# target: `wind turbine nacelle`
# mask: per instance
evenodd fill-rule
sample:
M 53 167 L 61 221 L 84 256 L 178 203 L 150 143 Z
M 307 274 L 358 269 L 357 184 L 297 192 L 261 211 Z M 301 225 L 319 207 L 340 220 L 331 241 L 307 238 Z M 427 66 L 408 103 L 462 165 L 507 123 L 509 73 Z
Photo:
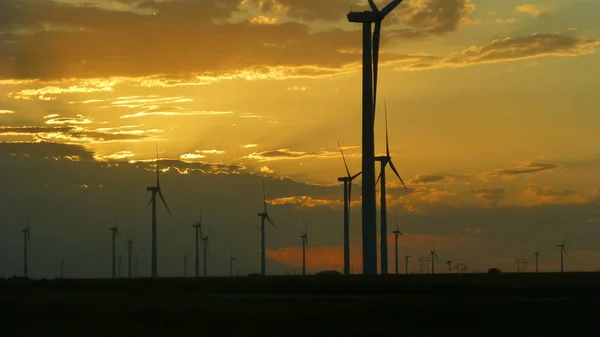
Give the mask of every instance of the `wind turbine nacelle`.
M 370 11 L 365 11 L 363 12 L 348 12 L 347 17 L 349 22 L 364 23 L 369 22 L 373 22 L 377 21 L 377 17 L 376 14 Z
M 337 180 L 341 182 L 344 182 L 349 181 L 349 178 L 347 177 L 338 177 Z

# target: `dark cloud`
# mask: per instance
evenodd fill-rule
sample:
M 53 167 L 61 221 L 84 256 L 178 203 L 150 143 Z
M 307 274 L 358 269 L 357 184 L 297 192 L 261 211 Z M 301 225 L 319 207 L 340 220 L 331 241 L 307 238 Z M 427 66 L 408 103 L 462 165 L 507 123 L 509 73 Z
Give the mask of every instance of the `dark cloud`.
M 477 197 L 482 199 L 491 201 L 491 205 L 494 206 L 501 200 L 505 198 L 507 194 L 506 190 L 502 189 L 479 189 L 473 192 L 477 195 Z
M 418 32 L 432 34 L 441 34 L 455 31 L 465 17 L 471 14 L 475 11 L 475 7 L 470 0 L 409 0 L 400 5 L 400 10 L 407 24 L 417 29 Z
M 552 169 L 558 167 L 558 165 L 549 163 L 536 163 L 532 162 L 527 164 L 523 167 L 519 168 L 507 169 L 503 169 L 492 172 L 491 174 L 496 175 L 518 175 L 538 172 Z
M 454 53 L 446 57 L 435 63 L 416 63 L 403 68 L 405 70 L 414 70 L 433 69 L 445 67 L 458 67 L 530 59 L 549 56 L 578 56 L 593 53 L 600 40 L 596 39 L 586 39 L 579 37 L 559 33 L 537 34 L 537 33 L 530 36 L 510 37 L 494 40 L 491 44 L 480 47 L 474 46 L 460 52 Z
M 139 130 L 129 131 L 99 131 L 75 125 L 56 127 L 24 126 L 4 126 L 0 127 L 0 136 L 12 138 L 20 138 L 24 137 L 28 140 L 36 142 L 44 142 L 74 144 L 83 144 L 109 142 L 128 141 L 139 141 L 153 137 L 151 132 L 146 132 L 142 131 L 141 134 L 137 132 Z

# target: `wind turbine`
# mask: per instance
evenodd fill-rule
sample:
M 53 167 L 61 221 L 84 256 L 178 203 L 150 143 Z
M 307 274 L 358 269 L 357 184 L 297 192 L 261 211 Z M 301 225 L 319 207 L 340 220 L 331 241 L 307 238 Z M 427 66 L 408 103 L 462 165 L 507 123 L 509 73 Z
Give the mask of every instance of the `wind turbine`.
M 117 235 L 119 235 L 116 219 L 116 212 L 114 215 L 114 227 L 108 229 L 112 232 L 112 278 L 115 279 L 116 277 L 116 255 L 115 251 L 116 243 L 116 239 Z
M 452 261 L 448 260 L 446 263 L 448 266 L 449 273 L 451 273 L 452 263 Z
M 267 212 L 266 203 L 266 193 L 265 189 L 264 178 L 262 183 L 263 191 L 263 213 L 257 213 L 257 216 L 261 217 L 261 225 L 260 229 L 261 233 L 261 275 L 264 276 L 266 275 L 266 259 L 265 252 L 266 254 L 265 245 L 265 219 L 269 221 L 273 228 L 276 228 L 275 225 L 269 216 Z
M 406 255 L 406 251 L 405 253 L 405 257 L 404 255 L 405 261 L 405 274 L 408 275 L 408 266 L 409 260 L 411 257 L 412 256 Z
M 151 274 L 152 278 L 156 278 L 158 269 L 157 248 L 157 229 L 156 206 L 156 195 L 158 194 L 168 213 L 170 217 L 172 217 L 171 213 L 165 200 L 160 186 L 159 177 L 159 169 L 158 146 L 155 152 L 157 152 L 156 167 L 156 186 L 151 186 L 146 188 L 146 190 L 152 192 L 152 196 L 150 201 L 148 205 L 152 204 L 152 260 L 152 269 Z
M 209 236 L 211 231 L 210 227 L 205 237 L 203 233 L 201 227 L 200 228 L 200 234 L 203 245 L 203 274 L 205 278 L 207 275 L 207 260 L 209 249 Z
M 435 263 L 434 256 L 438 261 L 439 259 L 436 252 L 436 247 L 435 242 L 434 240 L 434 245 L 433 249 L 430 253 L 431 256 L 432 274 L 435 274 Z
M 306 251 L 308 244 L 307 237 L 308 239 L 308 229 L 306 226 L 305 232 L 300 236 L 302 240 L 302 275 L 305 276 L 306 276 Z
M 133 237 L 126 241 L 128 245 L 128 277 L 131 278 L 132 274 L 132 260 L 133 244 L 134 240 L 135 242 L 136 237 Z M 137 276 L 137 271 L 136 273 L 136 278 Z
M 376 221 L 376 203 L 374 137 L 374 122 L 376 106 L 379 51 L 381 24 L 383 20 L 402 0 L 393 0 L 380 11 L 372 0 L 368 0 L 372 11 L 356 12 L 347 13 L 348 22 L 363 23 L 363 63 L 362 86 L 362 171 L 364 175 L 362 185 L 362 226 L 363 270 L 364 274 L 377 274 L 377 244 Z M 373 35 L 371 27 L 375 22 L 375 31 Z
M 535 251 L 533 255 L 535 256 L 535 263 L 536 273 L 539 272 L 539 258 L 540 254 L 539 249 L 539 243 L 536 251 Z
M 395 274 L 398 275 L 398 237 L 404 235 L 399 231 L 398 222 L 398 218 L 396 215 L 396 230 L 395 230 L 391 233 L 394 233 L 395 237 Z
M 188 277 L 187 276 L 187 260 L 189 256 L 189 253 L 185 253 L 187 254 L 183 257 L 184 261 L 184 278 Z
M 405 189 L 407 188 L 399 174 L 393 162 L 390 154 L 387 121 L 387 106 L 384 102 L 385 110 L 385 120 L 386 152 L 386 156 L 378 156 L 374 158 L 381 163 L 381 170 L 377 182 L 381 181 L 380 192 L 380 219 L 381 225 L 380 229 L 381 243 L 380 247 L 381 265 L 381 274 L 385 276 L 388 272 L 388 268 L 387 237 L 387 211 L 386 188 L 386 175 L 385 173 L 387 165 L 389 164 L 394 174 L 398 177 Z
M 351 175 L 346 162 L 341 146 L 338 140 L 338 146 L 342 155 L 347 175 L 348 176 L 343 177 L 339 177 L 338 180 L 344 183 L 344 268 L 343 272 L 345 276 L 351 274 L 350 267 L 350 210 L 352 194 L 352 181 L 362 174 L 362 172 L 360 172 L 355 175 Z
M 193 226 L 194 229 L 195 227 L 195 278 L 199 277 L 199 236 L 200 236 L 199 232 L 201 227 L 203 212 L 203 204 L 201 207 L 201 212 L 200 217 L 198 222 L 197 220 Z
M 24 277 L 28 279 L 28 246 L 31 247 L 30 236 L 30 217 L 28 216 L 27 224 L 27 228 L 20 231 L 24 234 Z
M 566 243 L 566 239 L 567 233 L 565 232 L 562 244 L 557 245 L 560 249 L 560 254 L 561 252 L 560 259 L 560 272 L 564 272 L 564 262 L 563 253 L 568 259 L 568 256 L 565 245 Z
M 230 276 L 233 277 L 233 261 L 237 260 L 233 255 L 231 251 L 230 252 Z

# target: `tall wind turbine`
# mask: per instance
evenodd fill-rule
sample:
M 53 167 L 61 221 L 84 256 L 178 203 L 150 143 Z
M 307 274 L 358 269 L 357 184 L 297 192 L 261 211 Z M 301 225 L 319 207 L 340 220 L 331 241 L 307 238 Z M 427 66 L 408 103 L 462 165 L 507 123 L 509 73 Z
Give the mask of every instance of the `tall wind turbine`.
M 539 247 L 539 243 L 537 249 L 534 253 L 535 259 L 535 263 L 536 273 L 539 272 L 539 258 L 540 254 Z
M 347 16 L 349 22 L 363 23 L 363 59 L 362 90 L 362 171 L 364 175 L 362 185 L 362 224 L 363 274 L 377 274 L 377 244 L 376 221 L 375 159 L 374 150 L 374 122 L 376 106 L 379 48 L 382 20 L 403 0 L 393 0 L 380 11 L 372 0 L 368 0 L 372 11 L 356 12 L 350 12 Z M 371 27 L 375 22 L 375 31 L 373 35 Z
M 352 181 L 362 174 L 362 172 L 360 172 L 355 175 L 351 175 L 347 165 L 341 146 L 338 140 L 338 146 L 342 155 L 347 175 L 347 176 L 338 178 L 338 181 L 342 181 L 344 184 L 344 252 L 344 267 L 343 272 L 345 276 L 351 274 L 350 267 L 350 209 L 352 194 Z
M 24 277 L 28 279 L 28 247 L 31 247 L 30 234 L 30 217 L 28 216 L 27 224 L 27 228 L 26 228 L 20 231 L 24 234 Z
M 200 229 L 200 234 L 203 245 L 203 276 L 206 277 L 207 275 L 207 259 L 209 251 L 209 236 L 211 231 L 210 227 L 205 237 L 202 231 L 201 226 Z
M 387 275 L 388 271 L 387 228 L 387 211 L 386 188 L 386 175 L 385 173 L 387 165 L 389 164 L 395 175 L 398 177 L 405 189 L 407 188 L 392 161 L 389 149 L 387 119 L 387 106 L 385 102 L 385 117 L 386 155 L 375 157 L 375 160 L 381 162 L 381 170 L 378 179 L 381 183 L 380 190 L 380 201 L 381 205 L 380 210 L 380 223 L 381 221 L 380 229 L 381 243 L 380 247 L 381 265 L 381 275 Z
M 133 244 L 134 240 L 135 242 L 136 237 L 133 237 L 126 241 L 128 245 L 128 277 L 131 278 L 132 276 L 132 260 Z
M 194 229 L 195 227 L 195 278 L 199 277 L 199 236 L 200 236 L 199 232 L 201 227 L 203 212 L 203 206 L 201 206 L 201 212 L 200 217 L 198 222 L 197 220 L 193 226 Z
M 236 259 L 237 260 L 233 255 L 231 251 L 230 252 L 230 276 L 233 277 L 233 263 Z
M 398 275 L 398 237 L 403 235 L 399 230 L 398 223 L 398 219 L 396 215 L 396 228 L 393 232 L 395 236 L 395 274 Z
M 411 257 L 412 256 L 406 255 L 406 251 L 405 253 L 405 257 L 404 255 L 405 261 L 405 274 L 408 275 L 408 266 L 409 260 Z
M 108 229 L 112 232 L 112 278 L 115 279 L 116 277 L 116 254 L 115 250 L 116 246 L 116 239 L 117 235 L 120 235 L 118 229 L 116 219 L 116 212 L 114 215 L 114 227 Z
M 168 213 L 171 217 L 171 213 L 165 200 L 160 186 L 159 175 L 159 169 L 158 146 L 157 148 L 156 171 L 156 186 L 151 186 L 146 188 L 146 190 L 152 192 L 152 196 L 150 201 L 148 205 L 152 204 L 152 254 L 151 258 L 152 262 L 152 269 L 151 274 L 152 278 L 156 278 L 158 275 L 157 240 L 157 229 L 156 206 L 156 195 L 158 194 Z
M 564 261 L 563 252 L 566 257 L 568 257 L 568 256 L 565 245 L 566 243 L 566 239 L 567 233 L 565 232 L 562 244 L 557 245 L 560 249 L 560 254 L 561 252 L 560 259 L 560 271 L 563 272 L 564 272 Z
M 431 261 L 432 269 L 431 268 L 432 274 L 435 274 L 435 259 L 439 260 L 439 259 L 436 252 L 436 247 L 435 242 L 434 240 L 434 245 L 433 249 L 430 253 L 431 257 Z
M 308 244 L 307 237 L 308 239 L 308 229 L 306 226 L 305 232 L 301 234 L 302 244 L 302 275 L 305 276 L 306 276 L 306 251 Z
M 269 216 L 267 212 L 266 201 L 266 193 L 265 189 L 264 178 L 262 184 L 263 190 L 263 213 L 257 213 L 257 216 L 261 217 L 261 225 L 260 229 L 261 233 L 261 275 L 264 276 L 266 275 L 266 265 L 265 234 L 265 220 L 268 220 L 273 227 L 276 228 L 274 223 Z

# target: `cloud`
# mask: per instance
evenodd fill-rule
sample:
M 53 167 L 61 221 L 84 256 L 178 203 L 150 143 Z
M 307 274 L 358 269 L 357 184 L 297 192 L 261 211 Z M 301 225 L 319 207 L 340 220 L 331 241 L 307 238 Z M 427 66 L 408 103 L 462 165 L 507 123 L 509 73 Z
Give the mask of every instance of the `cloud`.
M 543 187 L 534 185 L 530 185 L 520 193 L 520 198 L 517 202 L 528 206 L 539 205 L 587 204 L 599 200 L 600 194 L 600 188 L 591 188 L 581 191 L 577 191 L 569 189 L 555 189 L 547 186 Z
M 120 116 L 121 119 L 130 118 L 144 117 L 151 116 L 186 116 L 209 115 L 228 115 L 234 113 L 230 111 L 141 111 L 143 112 L 138 112 L 134 114 L 128 114 Z
M 260 172 L 263 173 L 271 174 L 275 173 L 275 171 L 271 169 L 267 166 L 261 166 L 260 168 Z
M 407 182 L 408 185 L 424 185 L 429 184 L 440 183 L 444 182 L 445 183 L 454 182 L 461 179 L 466 178 L 458 175 L 445 175 L 439 174 L 421 173 L 423 174 L 418 174 Z
M 262 16 L 258 16 L 253 18 L 250 20 L 250 23 L 255 24 L 265 24 L 269 25 L 276 24 L 277 22 L 277 18 L 273 18 Z
M 405 20 L 406 24 L 416 29 L 422 34 L 442 34 L 455 31 L 463 22 L 470 22 L 463 19 L 475 11 L 476 7 L 470 0 L 410 0 L 403 2 L 400 6 L 400 11 Z
M 34 89 L 24 89 L 19 91 L 8 93 L 9 98 L 20 100 L 50 100 L 55 99 L 57 95 L 67 94 L 84 93 L 107 92 L 112 92 L 117 84 L 121 81 L 117 79 L 87 79 L 89 80 L 84 80 L 75 85 L 65 86 L 46 86 Z M 0 56 L 0 77 L 2 77 L 1 70 L 2 69 L 1 64 L 2 61 Z
M 45 119 L 45 124 L 52 125 L 63 125 L 68 124 L 72 125 L 85 124 L 91 124 L 92 120 L 78 113 L 75 117 L 61 117 L 57 114 L 50 114 L 52 115 L 47 115 L 43 117 Z
M 321 207 L 325 206 L 328 207 L 341 206 L 343 203 L 337 200 L 330 200 L 316 199 L 312 197 L 308 196 L 291 196 L 289 197 L 284 197 L 267 200 L 267 203 L 273 205 L 297 205 L 298 208 L 302 208 L 309 207 L 307 208 L 317 207 Z
M 499 169 L 489 172 L 484 173 L 476 176 L 479 180 L 487 181 L 491 177 L 501 177 L 510 180 L 522 175 L 524 175 L 541 172 L 548 171 L 558 167 L 558 165 L 550 163 L 525 162 L 519 167 L 504 169 Z
M 310 87 L 302 86 L 291 86 L 286 88 L 286 89 L 292 91 L 306 91 L 311 88 Z
M 242 145 L 239 147 L 244 148 L 253 148 L 258 147 L 258 144 L 244 144 L 246 145 Z
M 490 44 L 483 47 L 473 46 L 460 52 L 454 53 L 435 63 L 415 63 L 402 68 L 407 71 L 416 70 L 436 69 L 448 67 L 452 68 L 469 66 L 481 64 L 488 64 L 513 61 L 525 60 L 543 57 L 554 56 L 579 56 L 594 53 L 596 45 L 600 44 L 600 40 L 594 39 L 585 39 L 558 33 L 540 34 L 537 33 L 530 36 L 526 36 L 513 38 L 509 37 L 495 40 Z
M 506 190 L 502 189 L 479 189 L 475 191 L 474 192 L 478 199 L 482 199 L 491 202 L 491 206 L 493 206 L 497 205 L 499 201 L 505 198 L 507 193 Z
M 252 159 L 263 162 L 264 161 L 287 160 L 294 160 L 312 158 L 334 158 L 341 157 L 341 154 L 337 152 L 325 151 L 305 152 L 297 151 L 293 151 L 289 149 L 281 149 L 277 150 L 259 152 L 255 152 L 243 157 L 247 159 Z
M 528 14 L 535 17 L 540 18 L 545 17 L 551 14 L 551 8 L 545 6 L 525 4 L 525 5 L 516 6 L 515 9 L 517 12 L 522 13 Z
M 0 109 L 0 115 L 3 114 L 14 114 L 14 111 L 10 110 L 6 110 Z

